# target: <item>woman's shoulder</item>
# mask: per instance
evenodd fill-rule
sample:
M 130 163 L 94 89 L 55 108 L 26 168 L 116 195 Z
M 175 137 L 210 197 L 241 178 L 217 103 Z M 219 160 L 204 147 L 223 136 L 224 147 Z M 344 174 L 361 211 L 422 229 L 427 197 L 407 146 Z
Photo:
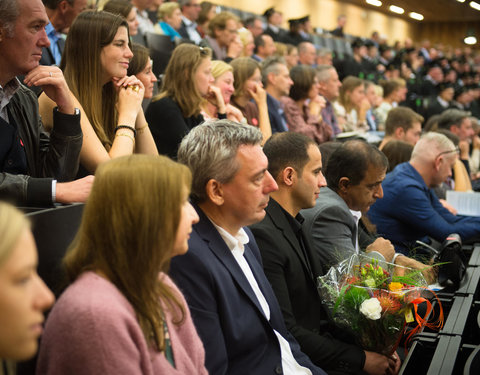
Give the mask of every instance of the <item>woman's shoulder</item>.
M 49 318 L 56 320 L 74 320 L 80 317 L 85 320 L 108 320 L 115 316 L 123 316 L 123 319 L 135 318 L 134 310 L 128 301 L 113 283 L 93 272 L 89 271 L 81 274 L 62 294 L 55 305 Z

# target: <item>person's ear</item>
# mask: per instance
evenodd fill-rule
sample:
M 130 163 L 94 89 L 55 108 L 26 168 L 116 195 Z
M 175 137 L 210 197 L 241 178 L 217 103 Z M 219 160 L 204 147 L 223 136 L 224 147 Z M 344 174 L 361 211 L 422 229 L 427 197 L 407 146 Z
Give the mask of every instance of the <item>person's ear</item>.
M 59 13 L 64 14 L 66 12 L 67 8 L 69 5 L 67 1 L 66 0 L 62 0 L 57 6 L 57 9 L 61 12 Z
M 219 206 L 223 205 L 224 201 L 224 195 L 223 186 L 221 183 L 214 179 L 210 179 L 207 183 L 205 188 L 207 197 L 216 205 Z
M 348 177 L 341 177 L 338 183 L 338 191 L 342 193 L 346 193 L 347 192 L 350 185 L 350 181 Z
M 403 139 L 403 138 L 405 135 L 405 130 L 401 127 L 397 127 L 394 132 L 395 136 L 395 138 L 399 139 Z
M 291 167 L 285 167 L 281 173 L 282 181 L 286 186 L 293 186 L 296 182 L 297 177 L 295 169 Z

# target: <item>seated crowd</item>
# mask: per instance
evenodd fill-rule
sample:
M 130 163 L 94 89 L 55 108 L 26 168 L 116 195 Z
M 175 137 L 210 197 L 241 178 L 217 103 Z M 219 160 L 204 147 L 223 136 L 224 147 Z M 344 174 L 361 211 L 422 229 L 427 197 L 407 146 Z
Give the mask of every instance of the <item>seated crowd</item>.
M 410 40 L 396 50 L 378 38 L 353 40 L 352 55 L 341 56 L 316 46 L 309 17 L 289 20 L 289 30 L 282 29 L 282 13 L 272 8 L 245 21 L 207 1 L 101 0 L 98 9 L 88 9 L 86 0 L 1 0 L 0 9 L 0 199 L 0 225 L 0 373 L 15 374 L 15 362 L 32 358 L 37 352 L 45 311 L 50 309 L 36 363 L 37 374 L 326 374 L 398 374 L 402 362 L 398 354 L 388 356 L 363 349 L 349 334 L 334 325 L 318 295 L 316 280 L 335 264 L 353 254 L 366 253 L 377 259 L 420 270 L 429 283 L 436 282 L 436 268 L 417 256 L 417 241 L 436 244 L 455 231 L 465 242 L 480 239 L 480 218 L 461 216 L 445 200 L 446 190 L 480 191 L 480 70 L 472 50 L 414 47 Z M 57 302 L 37 274 L 38 257 L 29 222 L 17 207 L 45 207 L 74 202 L 86 202 L 80 228 L 62 263 L 67 279 Z M 164 35 L 173 50 L 162 76 L 155 76 L 147 37 L 150 33 Z M 343 38 L 344 15 L 332 35 Z

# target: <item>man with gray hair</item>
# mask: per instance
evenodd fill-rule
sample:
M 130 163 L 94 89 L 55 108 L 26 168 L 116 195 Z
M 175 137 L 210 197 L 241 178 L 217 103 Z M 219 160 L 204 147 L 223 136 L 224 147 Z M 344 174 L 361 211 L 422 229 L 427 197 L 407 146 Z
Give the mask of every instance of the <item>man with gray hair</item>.
M 285 96 L 289 96 L 289 90 L 293 83 L 290 77 L 288 68 L 284 59 L 280 57 L 271 57 L 264 61 L 262 65 L 262 82 L 267 93 L 267 104 L 272 133 L 288 131 L 288 125 L 280 99 Z
M 45 30 L 48 18 L 41 0 L 1 0 L 0 6 L 0 198 L 13 200 L 20 205 L 51 205 L 54 201 L 63 203 L 85 201 L 88 195 L 93 179 L 92 175 L 74 182 L 69 182 L 76 176 L 82 142 L 82 135 L 79 110 L 75 108 L 70 92 L 62 72 L 59 68 L 50 66 L 39 66 L 43 48 L 48 47 L 50 43 Z M 41 86 L 46 95 L 58 105 L 53 112 L 54 127 L 49 136 L 44 130 L 38 111 L 38 102 L 36 96 L 16 79 L 20 75 L 25 75 L 24 83 L 29 86 Z
M 334 102 L 339 98 L 339 90 L 342 85 L 337 72 L 334 66 L 325 64 L 326 65 L 320 65 L 316 67 L 316 74 L 319 84 L 319 92 L 326 100 L 326 106 L 322 109 L 321 114 L 323 121 L 332 127 L 333 133 L 335 135 L 339 134 L 341 130 L 338 125 L 338 123 L 332 104 Z
M 304 65 L 313 66 L 315 65 L 316 55 L 316 49 L 314 44 L 310 42 L 306 41 L 302 42 L 298 45 L 299 63 Z
M 415 248 L 417 239 L 426 243 L 431 243 L 430 238 L 442 242 L 450 233 L 458 233 L 464 242 L 480 236 L 480 217 L 467 217 L 454 215 L 442 206 L 432 189 L 442 183 L 451 175 L 453 166 L 456 160 L 458 151 L 450 140 L 442 134 L 431 132 L 421 137 L 414 148 L 410 161 L 399 165 L 390 173 L 386 177 L 382 185 L 384 193 L 384 198 L 376 202 L 371 208 L 368 215 L 377 228 L 378 232 L 391 241 L 397 250 L 407 254 Z
M 262 134 L 255 128 L 225 120 L 217 120 L 197 126 L 183 139 L 178 152 L 178 159 L 192 170 L 192 200 L 201 220 L 193 227 L 187 254 L 172 258 L 170 273 L 185 295 L 197 329 L 205 347 L 207 368 L 211 374 L 325 374 L 322 370 L 314 366 L 305 354 L 301 352 L 297 343 L 286 329 L 281 311 L 272 289 L 262 269 L 260 252 L 249 229 L 244 227 L 258 222 L 264 218 L 270 192 L 279 188 L 267 169 L 268 161 L 261 147 Z

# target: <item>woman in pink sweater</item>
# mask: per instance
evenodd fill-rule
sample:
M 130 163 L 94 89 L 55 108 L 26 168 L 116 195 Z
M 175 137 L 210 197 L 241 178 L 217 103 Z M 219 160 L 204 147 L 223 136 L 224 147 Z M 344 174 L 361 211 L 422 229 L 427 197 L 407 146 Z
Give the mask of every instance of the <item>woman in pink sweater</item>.
M 198 216 L 188 201 L 191 179 L 189 169 L 165 157 L 136 154 L 112 160 L 98 167 L 91 194 L 85 208 L 79 232 L 64 260 L 67 277 L 71 283 L 58 300 L 48 318 L 40 350 L 36 373 L 44 375 L 116 374 L 206 374 L 203 346 L 196 332 L 186 303 L 181 293 L 166 274 L 171 257 L 185 253 L 188 249 L 187 241 L 193 223 L 198 222 Z

